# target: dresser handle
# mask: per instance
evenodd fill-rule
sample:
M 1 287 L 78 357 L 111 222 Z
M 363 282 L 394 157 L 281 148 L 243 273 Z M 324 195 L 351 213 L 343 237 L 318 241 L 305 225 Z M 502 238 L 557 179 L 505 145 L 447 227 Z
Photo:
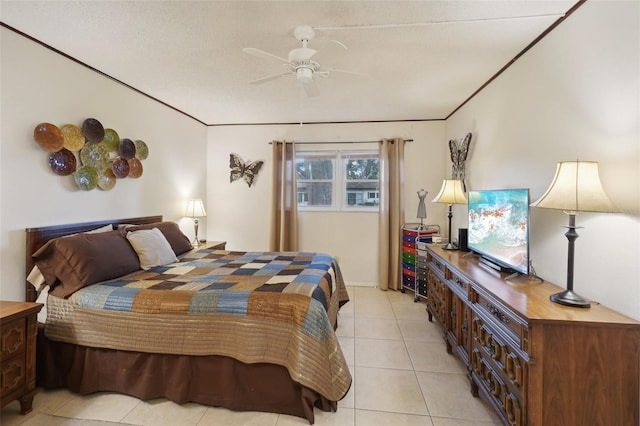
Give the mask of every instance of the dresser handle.
M 510 353 L 507 357 L 506 362 L 506 370 L 510 378 L 515 384 L 520 385 L 522 384 L 522 367 L 518 358 L 515 354 Z
M 513 393 L 506 396 L 505 405 L 505 411 L 507 415 L 507 418 L 511 426 L 521 426 L 522 422 L 522 415 L 519 402 Z

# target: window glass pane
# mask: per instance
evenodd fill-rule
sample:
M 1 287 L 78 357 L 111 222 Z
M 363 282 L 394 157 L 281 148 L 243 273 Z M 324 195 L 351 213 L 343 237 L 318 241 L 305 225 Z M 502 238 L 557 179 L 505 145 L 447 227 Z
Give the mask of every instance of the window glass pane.
M 298 190 L 298 205 L 303 206 L 320 206 L 329 207 L 333 205 L 333 198 L 332 194 L 333 190 L 333 186 L 332 182 L 316 182 L 308 181 L 306 182 L 298 182 L 297 186 Z
M 356 207 L 360 206 L 365 207 L 374 207 L 379 205 L 379 181 L 347 181 L 346 186 L 346 190 L 347 206 Z
M 329 159 L 296 158 L 296 175 L 298 180 L 320 180 L 333 179 L 333 160 Z
M 348 159 L 346 162 L 346 176 L 347 180 L 356 179 L 372 179 L 379 180 L 379 163 L 378 159 Z

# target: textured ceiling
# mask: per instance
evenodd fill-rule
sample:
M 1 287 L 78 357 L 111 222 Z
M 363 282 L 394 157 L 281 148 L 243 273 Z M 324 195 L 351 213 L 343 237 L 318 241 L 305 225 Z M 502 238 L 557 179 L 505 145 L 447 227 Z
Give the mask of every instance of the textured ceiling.
M 442 119 L 446 117 L 574 5 L 576 1 L 506 1 L 170 1 L 1 1 L 0 15 L 3 23 L 208 125 L 254 123 L 340 122 Z M 365 77 L 334 72 L 327 78 L 314 76 L 320 95 L 309 98 L 293 75 L 257 85 L 248 81 L 284 72 L 288 69 L 275 58 L 252 56 L 241 50 L 248 46 L 286 58 L 289 50 L 302 46 L 292 33 L 299 24 L 315 28 L 316 36 L 308 45 L 318 51 L 313 58 L 323 67 L 369 74 Z M 348 50 L 330 40 L 340 41 Z

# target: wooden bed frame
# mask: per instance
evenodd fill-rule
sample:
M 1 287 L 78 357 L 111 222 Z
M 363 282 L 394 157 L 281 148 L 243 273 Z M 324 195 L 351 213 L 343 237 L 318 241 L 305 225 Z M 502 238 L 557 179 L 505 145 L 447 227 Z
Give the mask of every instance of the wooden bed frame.
M 240 411 L 258 411 L 292 415 L 305 418 L 313 425 L 314 419 L 314 406 L 326 411 L 336 411 L 338 402 L 329 400 L 313 390 L 293 381 L 285 367 L 273 364 L 246 364 L 229 357 L 221 356 L 194 356 L 131 352 L 100 348 L 87 347 L 49 340 L 44 334 L 44 326 L 40 324 L 38 333 L 37 356 L 37 385 L 46 388 L 66 388 L 80 394 L 107 391 L 127 394 L 143 400 L 166 398 L 179 404 L 193 402 Z M 108 225 L 129 224 L 148 224 L 162 221 L 161 215 L 101 221 L 26 229 L 26 277 L 34 266 L 32 255 L 49 240 L 67 235 L 87 231 Z M 27 281 L 26 288 L 26 301 L 35 301 L 37 297 L 35 289 Z

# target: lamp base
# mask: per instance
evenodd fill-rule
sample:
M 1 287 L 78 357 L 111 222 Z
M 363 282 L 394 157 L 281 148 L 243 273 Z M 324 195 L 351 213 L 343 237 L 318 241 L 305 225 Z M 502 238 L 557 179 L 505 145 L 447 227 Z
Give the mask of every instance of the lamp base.
M 443 245 L 441 248 L 444 250 L 457 250 L 459 249 L 458 246 L 457 246 L 452 243 L 450 243 Z
M 570 290 L 565 290 L 565 291 L 551 295 L 550 299 L 552 302 L 568 306 L 584 308 L 590 308 L 590 302 L 577 294 Z
M 193 243 L 191 243 L 193 247 L 199 247 L 201 244 L 197 237 L 191 242 Z

